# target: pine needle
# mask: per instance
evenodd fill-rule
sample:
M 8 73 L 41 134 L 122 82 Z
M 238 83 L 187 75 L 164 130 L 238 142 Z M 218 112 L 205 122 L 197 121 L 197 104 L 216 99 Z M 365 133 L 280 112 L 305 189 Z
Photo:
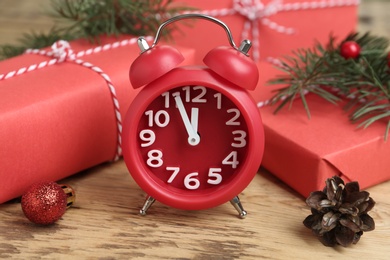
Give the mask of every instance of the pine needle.
M 47 33 L 39 33 L 33 32 L 23 35 L 19 41 L 20 45 L 0 45 L 0 60 L 12 57 L 20 54 L 29 48 L 40 48 L 49 46 L 59 39 L 68 40 L 72 40 L 80 38 L 84 38 L 88 39 L 92 42 L 99 42 L 99 36 L 103 35 L 112 36 L 117 36 L 121 34 L 127 34 L 136 36 L 147 35 L 153 35 L 160 24 L 169 17 L 177 13 L 187 10 L 194 10 L 193 8 L 173 4 L 173 0 L 153 0 L 145 1 L 123 0 L 52 0 L 52 12 L 47 16 L 52 16 L 59 22 Z M 165 32 L 164 36 L 169 36 L 170 32 L 176 27 L 170 26 Z
M 389 41 L 385 38 L 372 36 L 367 33 L 361 36 L 357 32 L 347 36 L 340 44 L 336 44 L 335 38 L 331 35 L 327 47 L 317 43 L 313 49 L 301 49 L 293 53 L 293 56 L 285 57 L 282 68 L 278 69 L 285 73 L 271 80 L 267 83 L 282 85 L 271 99 L 271 104 L 278 104 L 275 113 L 279 111 L 289 102 L 290 109 L 298 93 L 309 118 L 311 117 L 308 100 L 303 93 L 309 93 L 314 94 L 336 105 L 341 99 L 348 100 L 345 109 L 351 111 L 349 115 L 351 122 L 359 122 L 358 127 L 366 128 L 375 122 L 386 121 L 385 139 L 387 139 L 390 128 L 390 63 L 388 55 Z M 340 55 L 340 45 L 346 41 L 354 41 L 360 45 L 361 49 L 360 56 L 356 59 L 346 59 Z

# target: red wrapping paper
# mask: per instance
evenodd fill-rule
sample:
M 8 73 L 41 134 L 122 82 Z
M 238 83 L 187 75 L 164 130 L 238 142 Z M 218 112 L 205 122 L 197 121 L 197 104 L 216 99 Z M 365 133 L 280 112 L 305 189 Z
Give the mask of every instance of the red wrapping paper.
M 112 102 L 105 82 L 92 71 L 69 64 L 58 64 L 41 71 L 35 71 L 36 76 L 26 79 L 15 77 L 12 83 L 7 82 L 7 88 L 3 88 L 4 82 L 0 82 L 0 98 L 2 102 L 0 109 L 0 142 L 6 144 L 0 151 L 0 163 L 7 166 L 0 170 L 1 186 L 0 202 L 18 196 L 29 183 L 36 180 L 37 176 L 50 176 L 54 174 L 59 179 L 113 158 L 116 147 L 116 126 Z M 265 129 L 266 143 L 262 165 L 305 197 L 312 191 L 323 189 L 325 179 L 338 174 L 348 181 L 358 180 L 362 189 L 390 179 L 390 174 L 386 170 L 390 165 L 385 157 L 390 151 L 389 145 L 383 141 L 385 126 L 379 122 L 374 124 L 367 129 L 359 129 L 349 122 L 347 115 L 342 109 L 342 104 L 336 106 L 328 103 L 313 95 L 308 95 L 307 99 L 312 113 L 312 120 L 307 119 L 306 113 L 299 100 L 295 101 L 292 110 L 285 109 L 274 115 L 275 107 L 265 106 L 260 109 Z M 356 1 L 351 1 L 352 5 L 304 9 L 293 11 L 281 11 L 266 17 L 276 24 L 295 29 L 296 34 L 286 34 L 280 33 L 259 22 L 259 40 L 258 44 L 260 80 L 258 87 L 252 94 L 260 106 L 271 97 L 271 90 L 276 87 L 266 86 L 265 82 L 279 73 L 267 60 L 290 54 L 293 49 L 311 47 L 315 40 L 326 43 L 331 33 L 342 38 L 353 29 L 356 23 Z M 127 71 L 131 62 L 139 53 L 133 45 L 128 52 L 121 51 L 105 55 L 101 53 L 81 58 L 96 64 L 109 74 L 118 90 L 118 98 L 121 104 L 121 115 L 125 111 L 135 93 L 128 84 Z M 180 26 L 182 33 L 173 36 L 177 44 L 196 49 L 195 63 L 199 64 L 206 53 L 214 47 L 228 44 L 225 32 L 217 26 L 211 25 L 205 21 L 197 21 L 192 27 Z M 11 59 L 0 64 L 0 74 L 48 58 L 25 54 L 22 58 Z M 209 1 L 175 0 L 207 11 L 214 10 L 231 9 L 233 0 Z M 238 45 L 244 24 L 248 17 L 236 15 L 215 16 L 228 24 Z M 76 51 L 91 47 L 82 42 L 71 45 Z M 48 77 L 43 84 L 35 83 L 36 78 Z M 281 3 L 305 3 L 301 0 L 288 0 Z M 306 1 L 328 3 L 333 1 Z M 194 53 L 187 49 L 188 56 Z M 17 192 L 12 191 L 15 187 L 19 187 Z M 253 39 L 250 33 L 247 38 Z M 261 1 L 266 4 L 271 1 Z
M 276 115 L 273 113 L 276 107 L 262 106 L 272 95 L 271 91 L 279 86 L 266 86 L 267 81 L 281 73 L 270 63 L 300 48 L 312 48 L 315 42 L 327 44 L 331 33 L 339 40 L 354 30 L 357 22 L 357 1 L 310 0 L 260 1 L 222 0 L 218 1 L 198 0 L 176 0 L 175 2 L 186 3 L 199 9 L 194 12 L 212 15 L 226 23 L 230 28 L 237 46 L 244 37 L 252 40 L 253 46 L 250 53 L 253 58 L 256 47 L 259 55 L 258 64 L 260 79 L 258 86 L 251 94 L 259 104 L 265 129 L 266 144 L 262 165 L 302 195 L 307 197 L 311 191 L 323 189 L 326 179 L 335 175 L 341 176 L 347 181 L 359 181 L 362 189 L 390 179 L 390 161 L 386 158 L 390 151 L 390 146 L 383 138 L 386 126 L 379 121 L 366 129 L 357 129 L 355 125 L 350 123 L 346 112 L 342 110 L 343 102 L 336 106 L 313 95 L 307 95 L 312 117 L 309 121 L 300 100 L 296 100 L 291 110 L 285 108 Z M 196 59 L 199 63 L 209 50 L 219 45 L 228 45 L 226 34 L 222 28 L 207 21 L 199 20 L 191 22 L 192 27 L 181 27 L 182 33 L 175 36 L 176 42 L 184 46 L 197 46 Z M 246 15 L 241 7 L 248 7 Z M 292 28 L 293 34 L 286 33 Z M 249 20 L 250 28 L 245 27 Z M 277 11 L 269 9 L 276 6 Z M 253 26 L 258 26 L 255 31 Z
M 343 107 L 347 101 L 341 102 L 337 105 L 332 104 L 313 94 L 305 95 L 311 114 L 311 119 L 308 119 L 305 109 L 300 99 L 295 100 L 291 109 L 286 106 L 276 114 L 273 114 L 277 106 L 262 105 L 273 96 L 270 91 L 281 86 L 266 86 L 266 79 L 263 78 L 260 83 L 264 92 L 257 95 L 263 120 L 265 136 L 265 150 L 262 165 L 306 198 L 313 191 L 323 189 L 326 179 L 336 175 L 340 176 L 346 181 L 358 181 L 362 189 L 372 186 L 390 179 L 390 162 L 388 158 L 390 151 L 390 144 L 383 139 L 386 127 L 386 122 L 376 122 L 365 129 L 357 128 L 357 124 L 353 124 L 349 121 L 348 112 L 344 111 Z M 265 62 L 259 62 L 259 70 L 268 75 L 272 78 L 281 73 L 273 66 Z
M 66 61 L 1 80 L 0 85 L 0 203 L 19 196 L 24 193 L 30 185 L 41 180 L 50 180 L 55 181 L 107 161 L 114 159 L 117 150 L 118 130 L 113 102 L 107 83 L 102 76 L 87 67 L 77 64 L 72 61 Z M 128 72 L 131 63 L 140 54 L 136 43 L 98 51 L 78 58 L 98 67 L 109 76 L 115 88 L 116 94 L 120 107 L 120 113 L 123 117 L 136 93 L 129 83 Z M 25 54 L 20 56 L 0 62 L 0 74 L 6 75 L 12 71 L 17 71 L 21 68 L 53 59 L 42 55 L 34 54 Z M 79 40 L 70 43 L 72 49 L 75 53 L 97 47 L 90 44 L 84 40 Z M 179 48 L 186 58 L 185 64 L 192 64 L 194 51 L 187 48 Z M 116 39 L 110 38 L 102 39 L 101 45 L 128 40 L 129 36 Z
M 315 41 L 327 44 L 330 32 L 337 36 L 342 37 L 354 30 L 357 20 L 357 6 L 358 0 L 264 0 L 220 0 L 216 1 L 202 0 L 175 0 L 176 3 L 198 8 L 191 12 L 208 14 L 217 18 L 224 22 L 230 29 L 237 46 L 244 39 L 249 39 L 254 43 L 250 53 L 255 59 L 265 61 L 271 58 L 278 58 L 284 55 L 289 55 L 293 49 L 311 47 Z M 219 45 L 228 45 L 228 41 L 224 30 L 217 25 L 204 20 L 186 21 L 177 23 L 181 30 L 174 34 L 175 42 L 183 46 L 197 46 L 196 62 L 200 62 L 209 50 Z M 259 54 L 260 58 L 256 59 L 255 51 Z

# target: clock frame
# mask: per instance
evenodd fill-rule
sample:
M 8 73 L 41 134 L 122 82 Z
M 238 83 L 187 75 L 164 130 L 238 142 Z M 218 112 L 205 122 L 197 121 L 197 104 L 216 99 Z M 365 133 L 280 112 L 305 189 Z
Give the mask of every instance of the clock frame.
M 169 206 L 185 210 L 198 210 L 211 208 L 230 201 L 239 213 L 240 218 L 244 218 L 247 213 L 243 208 L 238 196 L 251 182 L 259 168 L 264 151 L 264 135 L 262 121 L 258 108 L 248 91 L 255 88 L 258 80 L 258 71 L 256 65 L 247 55 L 251 42 L 245 39 L 239 47 L 235 45 L 228 27 L 220 21 L 212 17 L 200 14 L 187 14 L 174 17 L 163 23 L 158 30 L 154 43 L 150 48 L 144 38 L 139 38 L 138 43 L 142 53 L 132 64 L 129 75 L 133 88 L 143 87 L 131 104 L 125 118 L 123 126 L 123 156 L 130 173 L 135 181 L 148 195 L 140 212 L 143 216 L 156 199 Z M 157 46 L 161 30 L 170 23 L 186 18 L 199 18 L 209 20 L 223 27 L 227 33 L 230 47 L 220 46 L 210 51 L 204 59 L 205 66 L 178 66 L 184 58 L 177 50 L 170 46 Z

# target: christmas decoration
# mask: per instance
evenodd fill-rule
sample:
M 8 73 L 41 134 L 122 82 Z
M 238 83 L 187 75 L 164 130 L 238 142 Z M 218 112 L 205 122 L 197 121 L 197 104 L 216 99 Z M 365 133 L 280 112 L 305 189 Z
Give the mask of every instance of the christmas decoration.
M 130 173 L 137 183 L 149 196 L 140 212 L 143 216 L 155 199 L 172 207 L 188 210 L 197 210 L 210 208 L 230 201 L 238 212 L 241 219 L 247 215 L 238 198 L 238 194 L 247 187 L 257 173 L 263 155 L 264 141 L 262 120 L 257 107 L 248 90 L 253 90 L 257 85 L 259 74 L 256 64 L 246 55 L 251 46 L 250 40 L 245 40 L 238 45 L 232 39 L 229 27 L 216 18 L 199 14 L 184 14 L 173 17 L 165 22 L 158 28 L 153 45 L 149 46 L 143 37 L 138 38 L 141 53 L 130 67 L 129 77 L 134 89 L 143 87 L 130 106 L 123 123 L 123 156 Z M 206 20 L 211 25 L 218 25 L 222 31 L 227 32 L 229 47 L 225 45 L 211 49 L 204 59 L 204 65 L 189 68 L 180 66 L 184 56 L 173 47 L 158 45 L 161 30 L 169 24 L 186 19 Z M 151 111 L 158 111 L 155 116 L 148 116 Z M 196 98 L 185 100 L 190 93 Z M 155 124 L 149 123 L 151 118 L 155 119 Z M 173 171 L 167 179 L 167 171 Z M 230 113 L 236 114 L 233 118 Z M 217 95 L 219 99 L 215 102 Z
M 370 231 L 374 230 L 375 226 L 374 220 L 367 213 L 373 208 L 375 204 L 374 200 L 370 197 L 368 192 L 360 190 L 358 182 L 350 182 L 346 184 L 340 177 L 335 176 L 326 180 L 326 186 L 323 191 L 318 191 L 312 192 L 306 201 L 307 205 L 311 207 L 312 214 L 307 217 L 303 222 L 305 226 L 313 231 L 313 232 L 325 246 L 334 246 L 339 244 L 345 247 L 357 243 L 365 231 Z
M 194 11 L 186 11 L 209 15 L 221 20 L 229 26 L 233 34 L 235 41 L 241 41 L 249 38 L 253 44 L 249 54 L 256 62 L 267 61 L 289 54 L 293 49 L 312 46 L 313 39 L 326 43 L 328 36 L 328 32 L 332 31 L 337 35 L 347 35 L 356 25 L 356 14 L 359 0 L 282 0 L 220 0 L 216 1 L 202 0 L 175 0 L 175 2 L 198 8 Z M 208 26 L 201 22 L 194 22 L 193 26 L 178 26 L 179 29 L 172 34 L 177 44 L 188 47 L 197 46 L 196 61 L 200 63 L 211 46 L 218 46 L 224 43 L 226 36 L 223 32 L 219 32 L 217 27 Z M 316 26 L 312 26 L 308 21 L 315 20 Z M 254 94 L 264 92 L 262 87 Z M 193 37 L 196 35 L 203 35 L 204 37 Z M 207 42 L 203 38 L 207 37 Z
M 287 104 L 291 106 L 296 97 L 300 97 L 310 119 L 309 105 L 305 96 L 308 92 L 314 94 L 332 103 L 336 103 L 342 99 L 348 100 L 348 105 L 344 108 L 350 112 L 349 116 L 352 122 L 359 122 L 358 126 L 366 128 L 377 121 L 384 121 L 387 125 L 385 133 L 386 140 L 390 129 L 390 73 L 387 56 L 388 40 L 382 37 L 375 37 L 367 33 L 361 36 L 357 33 L 349 35 L 341 44 L 336 44 L 335 38 L 331 36 L 327 47 L 317 43 L 314 49 L 301 49 L 295 52 L 293 56 L 287 57 L 281 64 L 280 68 L 285 74 L 269 81 L 270 84 L 282 84 L 286 86 L 278 89 L 276 94 L 270 99 L 271 104 L 279 103 L 275 113 Z M 357 45 L 361 47 L 360 56 L 358 49 Z
M 0 114 L 12 115 L 0 119 L 1 123 L 6 126 L 0 129 L 0 139 L 3 148 L 0 152 L 2 169 L 0 171 L 0 203 L 19 196 L 33 183 L 38 179 L 49 179 L 58 180 L 101 163 L 118 159 L 121 155 L 121 119 L 135 93 L 129 93 L 126 75 L 130 64 L 139 53 L 136 47 L 136 38 L 125 34 L 141 35 L 152 34 L 161 22 L 174 13 L 192 9 L 168 0 L 135 1 L 123 0 L 116 1 L 106 0 L 95 2 L 78 0 L 68 1 L 53 1 L 53 6 L 58 17 L 63 19 L 65 23 L 59 24 L 47 34 L 35 33 L 24 36 L 20 46 L 0 46 L 0 59 L 25 53 L 16 57 L 0 62 L 0 81 L 1 103 Z M 184 64 L 193 64 L 193 49 L 178 47 L 186 58 Z M 28 122 L 25 126 L 29 135 L 19 134 L 20 122 L 24 122 L 28 117 Z M 60 41 L 81 38 L 70 42 L 68 47 L 62 48 Z M 176 27 L 171 26 L 164 31 L 164 36 L 168 36 Z M 47 137 L 40 140 L 41 148 L 35 145 L 38 135 Z M 58 46 L 52 49 L 29 49 L 50 46 Z M 20 145 L 15 145 L 15 140 L 24 144 L 22 150 Z M 148 35 L 147 40 L 152 40 Z
M 22 197 L 21 203 L 22 209 L 26 217 L 32 222 L 38 224 L 47 225 L 52 224 L 61 218 L 65 212 L 75 201 L 75 192 L 70 186 L 66 185 L 59 185 L 54 182 L 41 182 L 35 184 L 31 186 L 28 190 Z
M 105 162 L 117 159 L 121 153 L 120 123 L 137 91 L 131 90 L 127 76 L 130 64 L 139 54 L 136 37 L 122 36 L 114 37 L 101 37 L 101 45 L 95 45 L 84 39 L 73 41 L 68 44 L 61 41 L 53 45 L 53 49 L 29 50 L 25 54 L 0 62 L 0 116 L 0 122 L 4 126 L 0 128 L 0 163 L 2 167 L 0 171 L 0 203 L 21 196 L 30 185 L 42 179 L 59 180 L 81 171 Z M 194 49 L 176 47 L 185 57 L 183 64 L 193 64 Z M 40 140 L 38 147 L 35 140 Z M 21 121 L 26 123 L 20 127 Z M 149 42 L 152 37 L 146 37 Z
M 52 1 L 53 13 L 59 22 L 47 33 L 39 33 L 35 32 L 23 35 L 19 46 L 9 45 L 4 45 L 0 46 L 0 60 L 18 55 L 22 53 L 29 48 L 41 48 L 49 46 L 59 40 L 72 40 L 82 38 L 86 38 L 93 42 L 100 42 L 99 37 L 103 35 L 108 36 L 117 36 L 122 34 L 139 35 L 148 35 L 154 33 L 159 24 L 166 19 L 176 13 L 184 11 L 192 10 L 192 8 L 172 4 L 173 0 L 169 0 L 165 1 L 161 0 L 137 1 L 127 0 L 101 0 L 97 1 L 73 0 L 67 0 L 63 1 Z M 165 35 L 169 35 L 174 27 L 170 27 Z
M 356 59 L 360 54 L 360 46 L 354 41 L 346 41 L 342 43 L 340 47 L 340 53 L 344 58 L 349 59 L 349 58 Z

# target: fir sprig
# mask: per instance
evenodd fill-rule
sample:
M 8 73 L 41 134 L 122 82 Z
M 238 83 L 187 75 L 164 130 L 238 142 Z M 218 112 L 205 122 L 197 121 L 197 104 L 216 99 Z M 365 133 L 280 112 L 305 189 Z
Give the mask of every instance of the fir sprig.
M 172 0 L 153 0 L 145 1 L 123 0 L 52 0 L 52 14 L 58 22 L 48 33 L 39 33 L 33 32 L 29 34 L 24 34 L 19 41 L 20 45 L 0 45 L 0 60 L 21 54 L 28 48 L 40 48 L 48 46 L 60 39 L 71 40 L 81 38 L 86 38 L 93 42 L 98 42 L 101 35 L 116 36 L 123 34 L 135 35 L 136 36 L 154 34 L 160 24 L 169 17 L 179 12 L 192 9 L 186 6 L 174 5 Z M 170 30 L 165 30 L 167 36 Z M 175 28 L 171 26 L 169 29 Z
M 292 56 L 286 57 L 279 69 L 285 73 L 269 81 L 269 84 L 281 84 L 286 86 L 277 89 L 275 94 L 271 99 L 271 104 L 278 104 L 275 114 L 287 104 L 291 107 L 294 101 L 299 97 L 303 104 L 309 118 L 311 117 L 308 101 L 305 94 L 312 93 L 336 105 L 340 99 L 345 99 L 349 101 L 345 109 L 351 112 L 349 116 L 352 122 L 359 122 L 358 127 L 367 127 L 377 121 L 384 121 L 387 125 L 385 133 L 386 140 L 390 129 L 390 73 L 388 51 L 389 41 L 382 37 L 376 37 L 367 33 L 361 36 L 357 34 L 351 34 L 338 44 L 332 35 L 327 46 L 317 43 L 313 49 L 301 49 L 294 52 Z M 361 48 L 360 54 L 356 59 L 343 57 L 339 48 L 347 41 L 355 41 Z

